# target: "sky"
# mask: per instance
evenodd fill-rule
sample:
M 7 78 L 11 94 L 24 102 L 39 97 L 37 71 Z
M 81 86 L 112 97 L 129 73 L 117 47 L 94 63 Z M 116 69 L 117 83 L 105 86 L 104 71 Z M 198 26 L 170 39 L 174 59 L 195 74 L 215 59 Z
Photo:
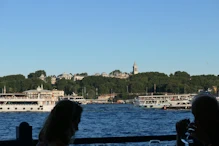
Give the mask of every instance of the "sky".
M 86 72 L 90 75 L 104 72 L 109 73 L 114 70 L 118 69 L 124 72 L 131 72 L 134 61 L 138 66 L 139 72 L 145 72 L 156 71 L 168 74 L 178 71 L 185 71 L 192 75 L 209 74 L 219 74 L 219 6 L 219 0 L 114 0 L 82 0 L 78 1 L 68 0 L 62 1 L 54 0 L 50 1 L 40 0 L 35 1 L 25 0 L 0 0 L 0 7 L 0 76 L 16 74 L 22 74 L 26 76 L 31 72 L 38 70 L 45 70 L 48 75 L 58 75 L 64 72 L 73 74 L 77 73 Z

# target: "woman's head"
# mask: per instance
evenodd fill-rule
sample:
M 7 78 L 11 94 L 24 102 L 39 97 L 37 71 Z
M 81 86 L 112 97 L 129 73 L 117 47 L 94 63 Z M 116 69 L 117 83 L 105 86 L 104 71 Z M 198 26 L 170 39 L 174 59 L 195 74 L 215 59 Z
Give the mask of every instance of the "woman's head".
M 199 134 L 201 138 L 199 139 L 204 139 L 204 135 L 208 137 L 208 139 L 211 139 L 211 141 L 215 141 L 215 137 L 219 137 L 217 135 L 219 127 L 218 128 L 219 116 L 219 106 L 218 102 L 215 97 L 214 97 L 210 95 L 200 95 L 196 97 L 195 97 L 192 104 L 192 112 L 195 118 L 196 129 L 196 133 L 198 133 Z M 217 141 L 217 138 L 216 139 Z
M 39 135 L 39 139 L 41 140 L 45 140 L 49 142 L 55 141 L 59 140 L 66 144 L 68 144 L 70 140 L 70 139 L 75 133 L 78 129 L 78 125 L 80 121 L 82 111 L 83 111 L 81 106 L 80 106 L 75 102 L 74 102 L 67 100 L 63 100 L 58 102 L 49 115 Z
M 205 95 L 199 95 L 195 97 L 194 98 L 193 102 L 192 103 L 192 112 L 196 120 L 201 121 L 207 121 L 214 120 L 218 119 L 219 106 L 218 102 L 215 97 L 214 97 L 211 95 L 207 95 L 203 94 Z

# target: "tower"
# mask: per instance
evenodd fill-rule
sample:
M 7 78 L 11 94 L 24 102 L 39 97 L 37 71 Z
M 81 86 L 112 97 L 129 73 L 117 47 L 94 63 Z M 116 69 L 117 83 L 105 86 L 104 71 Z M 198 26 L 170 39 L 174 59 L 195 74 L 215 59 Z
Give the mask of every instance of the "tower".
M 133 74 L 135 74 L 133 75 L 138 74 L 138 68 L 135 62 L 134 61 L 133 70 Z

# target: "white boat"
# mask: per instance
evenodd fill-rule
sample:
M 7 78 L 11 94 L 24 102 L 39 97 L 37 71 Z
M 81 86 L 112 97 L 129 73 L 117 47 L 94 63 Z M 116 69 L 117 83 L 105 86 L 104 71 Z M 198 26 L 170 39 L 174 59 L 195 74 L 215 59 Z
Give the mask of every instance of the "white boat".
M 28 112 L 26 111 L 35 112 L 50 112 L 56 104 L 58 102 L 58 98 L 57 95 L 59 95 L 59 92 L 58 90 L 52 91 L 48 90 L 44 90 L 42 84 L 40 88 L 39 86 L 36 90 L 31 90 L 25 91 L 22 93 L 6 93 L 6 89 L 4 86 L 4 92 L 2 93 L 0 93 L 0 112 Z M 61 94 L 63 91 L 60 92 Z
M 194 96 L 194 94 L 179 94 L 177 95 L 159 95 L 143 96 L 139 96 L 134 99 L 134 105 L 149 108 L 182 108 L 190 108 L 190 102 L 191 100 Z
M 25 95 L 27 94 L 17 93 L 2 93 L 4 94 L 0 94 L 0 112 L 25 112 L 29 111 L 34 112 L 50 112 L 55 105 L 57 101 L 58 100 L 52 97 L 44 97 L 39 95 L 38 97 L 29 97 Z
M 168 106 L 169 104 L 167 99 L 153 96 L 139 96 L 135 98 L 134 101 L 134 105 L 142 107 L 151 108 L 158 108 L 160 109 L 164 107 L 164 106 Z
M 191 107 L 191 101 L 187 100 L 172 100 L 168 102 L 171 104 L 165 108 L 167 109 L 190 109 Z
M 84 105 L 88 103 L 86 99 L 85 100 L 83 96 L 63 96 L 65 97 L 61 97 L 60 100 L 68 100 L 76 102 L 80 104 Z

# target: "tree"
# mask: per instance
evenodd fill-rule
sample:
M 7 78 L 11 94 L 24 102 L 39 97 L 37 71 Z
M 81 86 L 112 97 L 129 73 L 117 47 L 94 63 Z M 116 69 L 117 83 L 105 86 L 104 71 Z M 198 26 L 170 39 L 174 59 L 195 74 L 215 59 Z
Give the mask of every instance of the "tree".
M 38 70 L 36 71 L 34 72 L 36 73 L 30 73 L 28 76 L 28 78 L 37 78 L 41 76 L 43 74 L 45 76 L 46 76 L 46 72 L 43 70 Z
M 43 70 L 37 70 L 35 73 L 35 77 L 39 77 L 43 74 L 45 76 L 46 76 L 46 72 Z
M 88 95 L 87 98 L 92 99 L 96 98 L 95 97 L 95 90 L 90 89 L 87 94 Z
M 88 73 L 84 72 L 85 73 L 78 73 L 75 75 L 84 76 L 88 76 Z
M 60 80 L 59 79 L 56 83 L 56 86 L 58 90 L 65 90 L 65 87 L 67 83 L 67 82 L 64 78 Z
M 36 73 L 30 73 L 28 76 L 28 78 L 32 78 L 36 77 L 35 74 Z

